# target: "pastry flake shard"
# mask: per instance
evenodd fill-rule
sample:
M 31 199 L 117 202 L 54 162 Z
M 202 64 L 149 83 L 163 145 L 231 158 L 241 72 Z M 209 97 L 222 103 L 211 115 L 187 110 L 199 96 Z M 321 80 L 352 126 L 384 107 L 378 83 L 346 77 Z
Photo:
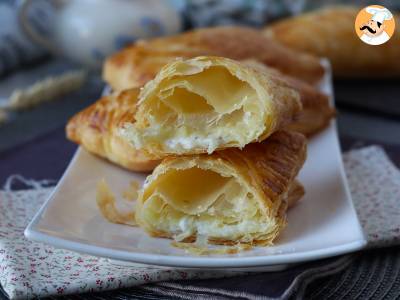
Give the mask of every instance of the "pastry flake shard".
M 114 195 L 110 189 L 106 181 L 104 179 L 97 183 L 96 199 L 97 205 L 101 213 L 105 219 L 112 223 L 122 224 L 126 225 L 135 226 L 137 225 L 135 219 L 135 212 L 134 208 L 136 201 L 138 189 L 138 185 L 136 182 L 132 182 L 130 186 L 127 190 L 123 192 L 123 198 L 125 202 L 125 211 L 121 211 L 117 208 L 117 204 L 116 199 Z M 126 209 L 127 203 L 129 203 L 129 207 Z

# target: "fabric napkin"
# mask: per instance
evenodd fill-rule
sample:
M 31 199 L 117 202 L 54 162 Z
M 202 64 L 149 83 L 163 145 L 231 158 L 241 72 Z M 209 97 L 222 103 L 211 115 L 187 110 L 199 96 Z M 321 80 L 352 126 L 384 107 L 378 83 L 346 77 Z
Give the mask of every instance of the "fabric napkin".
M 53 188 L 40 188 L 37 183 L 36 189 L 20 191 L 10 191 L 9 185 L 5 191 L 0 191 L 0 284 L 11 299 L 27 299 L 54 295 L 79 293 L 110 290 L 125 287 L 141 285 L 145 283 L 183 279 L 215 278 L 238 275 L 243 273 L 236 272 L 201 270 L 181 270 L 170 268 L 161 268 L 145 266 L 125 266 L 113 264 L 107 259 L 77 253 L 26 240 L 23 234 L 24 229 L 35 213 L 48 196 Z M 375 146 L 352 151 L 344 155 L 344 163 L 354 203 L 366 236 L 368 240 L 368 247 L 379 247 L 400 244 L 400 172 L 389 160 L 382 148 Z M 313 271 L 299 275 L 295 281 L 297 285 L 301 281 L 310 281 Z
M 368 242 L 367 247 L 371 248 L 392 246 L 400 244 L 400 171 L 390 160 L 383 149 L 377 146 L 371 146 L 360 149 L 351 151 L 343 156 L 344 164 L 349 185 L 353 201 L 366 238 Z

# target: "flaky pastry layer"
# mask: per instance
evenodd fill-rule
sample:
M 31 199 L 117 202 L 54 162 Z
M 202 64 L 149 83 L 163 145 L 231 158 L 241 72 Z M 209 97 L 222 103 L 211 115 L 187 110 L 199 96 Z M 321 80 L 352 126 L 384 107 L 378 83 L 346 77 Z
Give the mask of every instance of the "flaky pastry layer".
M 205 238 L 210 244 L 232 244 L 243 243 L 253 245 L 270 245 L 286 225 L 286 213 L 289 203 L 297 199 L 305 192 L 295 179 L 306 158 L 306 140 L 304 136 L 295 132 L 281 131 L 274 134 L 262 143 L 248 144 L 243 150 L 232 148 L 215 152 L 211 155 L 185 156 L 165 159 L 147 179 L 139 196 L 136 208 L 136 222 L 152 236 L 171 238 L 177 241 L 193 241 L 200 237 Z
M 299 132 L 309 137 L 319 132 L 328 126 L 331 120 L 336 114 L 335 110 L 331 105 L 328 96 L 320 91 L 315 87 L 299 79 L 283 74 L 277 70 L 266 66 L 254 60 L 246 60 L 242 62 L 253 67 L 273 73 L 282 80 L 286 82 L 289 86 L 298 92 L 300 96 L 300 100 L 302 104 L 302 109 L 295 117 L 286 128 L 287 129 Z
M 127 121 L 120 130 L 120 134 L 134 145 L 137 149 L 141 149 L 152 156 L 161 158 L 173 154 L 211 153 L 215 150 L 231 147 L 243 147 L 251 142 L 262 141 L 274 132 L 290 123 L 294 117 L 301 109 L 299 93 L 292 88 L 275 73 L 255 68 L 230 59 L 217 57 L 199 57 L 188 60 L 178 60 L 167 65 L 161 70 L 154 80 L 148 82 L 139 95 L 139 106 L 134 123 Z
M 120 124 L 126 120 L 133 121 L 137 106 L 136 108 L 138 97 L 139 89 L 131 89 L 126 91 L 104 97 L 71 118 L 68 123 L 66 128 L 66 132 L 68 139 L 83 146 L 88 151 L 126 168 L 135 171 L 152 171 L 159 161 L 146 155 L 143 151 L 135 149 L 132 145 L 120 137 L 117 133 Z

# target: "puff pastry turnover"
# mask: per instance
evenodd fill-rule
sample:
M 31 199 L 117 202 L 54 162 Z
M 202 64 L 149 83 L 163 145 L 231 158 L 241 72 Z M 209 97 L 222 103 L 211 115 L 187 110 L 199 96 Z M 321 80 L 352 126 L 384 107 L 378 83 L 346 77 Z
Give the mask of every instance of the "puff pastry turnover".
M 364 43 L 360 40 L 354 30 L 354 24 L 356 16 L 361 8 L 349 6 L 336 6 L 312 12 L 273 23 L 265 28 L 264 33 L 267 37 L 271 38 L 285 46 L 297 51 L 299 51 L 320 57 L 326 57 L 331 61 L 333 72 L 336 77 L 383 77 L 400 76 L 400 25 L 400 19 L 399 15 L 394 15 L 396 26 L 395 32 L 390 40 L 384 44 L 377 46 L 371 46 Z
M 77 114 L 69 121 L 66 128 L 66 132 L 68 139 L 83 146 L 88 151 L 111 161 L 130 170 L 139 171 L 151 171 L 160 161 L 153 159 L 141 151 L 134 148 L 117 134 L 117 130 L 120 123 L 125 121 L 126 119 L 133 120 L 136 111 L 136 107 L 139 91 L 139 89 L 131 89 L 116 95 L 105 96 L 93 104 Z
M 303 109 L 297 114 L 292 122 L 284 128 L 302 133 L 309 137 L 319 132 L 328 126 L 331 119 L 335 116 L 336 112 L 334 108 L 330 104 L 329 97 L 315 88 L 300 80 L 283 75 L 282 79 L 286 81 L 294 89 L 299 92 Z
M 287 129 L 299 132 L 309 137 L 325 128 L 325 127 L 329 125 L 330 120 L 335 116 L 335 109 L 330 104 L 329 97 L 320 91 L 315 87 L 303 81 L 287 75 L 283 74 L 277 70 L 266 66 L 254 60 L 243 61 L 245 64 L 268 72 L 273 73 L 295 90 L 299 92 L 302 105 L 302 110 L 296 115 L 294 119 L 286 128 Z
M 152 236 L 170 238 L 176 241 L 192 242 L 200 237 L 205 238 L 212 244 L 229 244 L 270 245 L 286 225 L 286 213 L 289 199 L 294 200 L 303 195 L 304 189 L 294 180 L 306 158 L 306 139 L 299 133 L 281 131 L 274 134 L 264 142 L 247 145 L 243 150 L 232 148 L 216 152 L 211 155 L 184 156 L 165 159 L 147 179 L 139 195 L 136 211 L 136 222 Z
M 111 85 L 114 90 L 123 90 L 128 88 L 141 86 L 154 77 L 164 65 L 178 58 L 190 58 L 203 55 L 221 56 L 237 60 L 250 59 L 256 59 L 260 62 L 273 67 L 286 74 L 297 77 L 311 83 L 318 82 L 324 74 L 324 70 L 318 59 L 312 56 L 294 51 L 263 35 L 261 31 L 244 27 L 218 27 L 194 30 L 179 35 L 140 41 L 108 58 L 105 63 L 103 71 L 103 78 Z
M 211 153 L 215 150 L 230 147 L 242 147 L 251 142 L 263 140 L 274 132 L 287 125 L 301 109 L 299 94 L 276 76 L 244 65 L 238 62 L 226 58 L 210 57 L 198 57 L 193 59 L 175 61 L 165 66 L 153 81 L 148 82 L 139 95 L 139 106 L 136 116 L 136 123 L 125 122 L 120 131 L 121 135 L 132 143 L 137 149 L 142 149 L 154 157 L 164 157 L 170 154 L 178 154 Z

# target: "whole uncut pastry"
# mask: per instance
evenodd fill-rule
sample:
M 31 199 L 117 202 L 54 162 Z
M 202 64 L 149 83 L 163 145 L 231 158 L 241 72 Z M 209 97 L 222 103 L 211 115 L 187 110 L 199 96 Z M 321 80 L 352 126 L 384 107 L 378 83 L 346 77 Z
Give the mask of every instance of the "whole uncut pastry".
M 203 55 L 221 56 L 237 60 L 250 59 L 255 59 L 262 63 L 275 68 L 285 74 L 293 76 L 310 83 L 316 83 L 323 77 L 324 70 L 318 59 L 312 56 L 294 51 L 263 35 L 261 31 L 245 27 L 237 27 L 231 26 L 199 29 L 172 36 L 140 41 L 113 55 L 106 60 L 103 71 L 103 79 L 115 90 L 123 90 L 129 88 L 142 86 L 148 81 L 154 78 L 164 65 L 178 58 L 190 58 Z
M 126 168 L 135 171 L 151 171 L 160 161 L 153 159 L 140 150 L 135 149 L 132 145 L 120 137 L 117 133 L 120 124 L 127 119 L 132 120 L 137 108 L 136 104 L 138 99 L 139 89 L 131 89 L 117 94 L 103 97 L 93 104 L 77 114 L 69 120 L 66 128 L 66 132 L 68 139 L 83 146 L 88 151 Z
M 361 8 L 349 6 L 335 6 L 282 20 L 267 26 L 264 31 L 264 35 L 295 51 L 306 53 L 319 57 L 325 57 L 329 59 L 332 65 L 334 77 L 396 77 L 400 76 L 400 25 L 400 19 L 399 15 L 394 15 L 397 26 L 393 35 L 389 41 L 379 46 L 373 46 L 366 44 L 360 40 L 355 31 L 354 24 L 357 15 Z

